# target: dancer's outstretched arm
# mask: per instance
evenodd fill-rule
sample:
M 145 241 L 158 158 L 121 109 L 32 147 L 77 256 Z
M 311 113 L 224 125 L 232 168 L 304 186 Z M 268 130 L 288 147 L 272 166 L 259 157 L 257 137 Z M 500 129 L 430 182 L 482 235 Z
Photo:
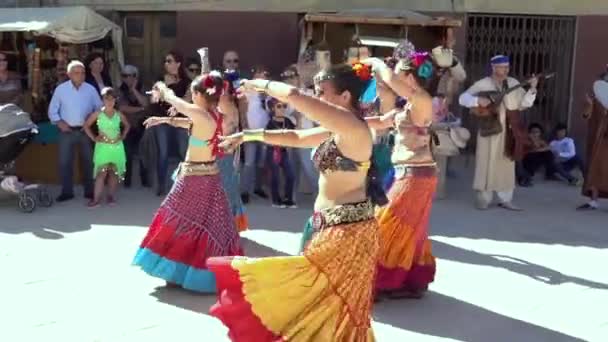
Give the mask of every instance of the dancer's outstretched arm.
M 293 130 L 247 130 L 225 137 L 220 138 L 224 141 L 219 146 L 225 149 L 230 149 L 244 142 L 251 141 L 259 141 L 270 145 L 290 147 L 301 148 L 313 148 L 319 145 L 330 136 L 330 132 L 321 126 L 309 129 Z
M 157 82 L 153 89 L 153 95 L 173 106 L 177 112 L 185 115 L 193 121 L 191 122 L 199 122 L 203 124 L 215 124 L 215 120 L 211 117 L 207 111 L 192 103 L 190 103 L 175 95 L 175 93 L 162 82 Z

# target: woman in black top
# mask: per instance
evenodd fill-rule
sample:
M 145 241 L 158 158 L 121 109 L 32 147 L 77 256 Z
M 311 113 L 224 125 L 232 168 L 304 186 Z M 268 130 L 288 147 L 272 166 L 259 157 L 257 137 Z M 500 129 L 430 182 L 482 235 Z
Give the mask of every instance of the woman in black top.
M 102 88 L 106 87 L 112 87 L 112 82 L 110 77 L 109 72 L 102 54 L 100 53 L 92 53 L 87 56 L 85 63 L 85 81 L 97 89 L 99 95 Z
M 169 155 L 169 151 L 174 150 L 169 148 L 171 140 L 176 139 L 178 155 L 180 161 L 184 161 L 188 145 L 188 131 L 183 128 L 174 127 L 167 124 L 162 124 L 151 128 L 154 132 L 158 149 L 157 180 L 157 196 L 165 196 L 166 190 L 168 171 Z M 166 55 L 164 62 L 165 75 L 158 81 L 163 81 L 177 96 L 190 102 L 191 95 L 189 91 L 191 80 L 187 75 L 185 68 L 183 56 L 176 52 L 172 51 Z M 160 102 L 149 105 L 148 113 L 152 116 L 166 116 L 170 115 L 171 105 L 165 102 Z M 176 116 L 184 116 L 177 112 Z
M 296 208 L 297 206 L 294 200 L 294 190 L 295 178 L 293 165 L 286 147 L 278 146 L 270 146 L 266 149 L 267 157 L 267 163 L 270 167 L 271 173 L 271 194 L 273 207 L 286 208 Z M 273 98 L 267 99 L 267 107 L 270 114 L 271 118 L 266 127 L 267 130 L 291 130 L 295 129 L 295 124 L 288 118 L 285 115 L 288 105 Z M 283 171 L 284 181 L 284 196 L 281 196 L 279 190 L 280 174 L 281 169 Z

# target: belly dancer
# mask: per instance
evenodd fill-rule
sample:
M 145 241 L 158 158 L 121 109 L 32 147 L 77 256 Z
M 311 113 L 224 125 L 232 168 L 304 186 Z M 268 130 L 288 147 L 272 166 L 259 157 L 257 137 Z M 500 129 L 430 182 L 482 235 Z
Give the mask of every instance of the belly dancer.
M 232 150 L 225 150 L 223 154 L 218 161 L 220 172 L 222 178 L 223 186 L 229 201 L 231 211 L 234 218 L 236 227 L 239 232 L 245 231 L 248 227 L 248 219 L 246 214 L 245 207 L 242 201 L 240 191 L 240 175 L 238 169 L 239 154 Z M 221 96 L 219 104 L 220 111 L 223 115 L 222 129 L 223 135 L 229 135 L 238 131 L 239 125 L 239 110 L 235 102 L 235 96 L 231 92 L 227 92 Z
M 376 221 L 374 217 L 374 201 L 367 193 L 377 193 L 368 189 L 370 172 L 373 140 L 371 132 L 359 113 L 358 100 L 361 94 L 363 83 L 350 66 L 332 66 L 317 77 L 317 89 L 320 99 L 302 94 L 294 87 L 283 83 L 263 80 L 244 81 L 244 89 L 262 91 L 287 103 L 313 121 L 319 122 L 320 127 L 301 130 L 249 130 L 227 137 L 223 144 L 229 146 L 253 141 L 296 148 L 317 148 L 313 158 L 316 168 L 320 171 L 319 194 L 315 203 L 314 225 L 315 232 L 303 255 L 253 259 L 237 257 L 210 258 L 207 265 L 216 275 L 218 283 L 218 301 L 209 311 L 230 329 L 229 335 L 232 341 L 294 341 L 373 341 L 371 317 L 373 285 L 379 248 Z
M 150 275 L 164 279 L 169 286 L 177 286 L 199 292 L 212 293 L 216 291 L 215 275 L 207 269 L 205 264 L 208 258 L 213 256 L 242 255 L 239 237 L 222 183 L 216 160 L 221 151 L 218 146 L 222 128 L 221 115 L 217 110 L 219 98 L 223 90 L 223 81 L 219 73 L 213 72 L 208 75 L 197 78 L 192 84 L 192 96 L 194 104 L 188 103 L 179 98 L 162 82 L 156 84 L 152 96 L 169 103 L 179 112 L 185 114 L 188 118 L 166 117 L 152 117 L 145 122 L 146 127 L 162 124 L 169 124 L 190 130 L 189 145 L 185 162 L 181 163 L 176 171 L 174 185 L 157 212 L 148 231 L 134 259 L 133 263 Z
M 435 271 L 435 260 L 431 252 L 431 244 L 428 238 L 428 227 L 432 204 L 437 182 L 436 167 L 431 148 L 432 140 L 430 127 L 432 122 L 432 98 L 426 89 L 434 74 L 434 65 L 429 53 L 414 53 L 398 62 L 394 72 L 378 59 L 370 59 L 364 62 L 371 64 L 379 83 L 379 91 L 384 93 L 389 92 L 395 97 L 400 96 L 407 99 L 407 104 L 402 108 L 396 108 L 381 116 L 367 118 L 367 123 L 373 128 L 379 130 L 394 127 L 396 131 L 395 142 L 391 159 L 395 169 L 395 180 L 388 193 L 390 203 L 377 212 L 381 247 L 376 284 L 378 299 L 385 295 L 395 298 L 409 297 L 420 298 L 434 279 Z

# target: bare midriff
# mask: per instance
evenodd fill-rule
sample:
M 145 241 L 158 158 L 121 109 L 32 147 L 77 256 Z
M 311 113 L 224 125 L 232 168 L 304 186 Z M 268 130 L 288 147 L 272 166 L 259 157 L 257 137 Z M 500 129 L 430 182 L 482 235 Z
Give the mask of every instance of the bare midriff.
M 435 162 L 431 150 L 431 146 L 432 140 L 431 135 L 430 122 L 428 126 L 417 126 L 411 122 L 409 115 L 409 110 L 406 108 L 395 116 L 395 127 L 397 131 L 395 138 L 395 143 L 391 159 L 394 165 L 413 167 L 420 166 L 434 166 Z

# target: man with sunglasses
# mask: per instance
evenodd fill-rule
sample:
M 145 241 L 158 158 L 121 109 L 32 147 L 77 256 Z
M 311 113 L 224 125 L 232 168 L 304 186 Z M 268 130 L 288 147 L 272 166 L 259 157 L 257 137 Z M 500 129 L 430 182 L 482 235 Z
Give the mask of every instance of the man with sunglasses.
M 186 65 L 187 65 L 186 71 L 188 75 L 189 78 L 193 80 L 201 74 L 201 61 L 194 58 L 189 58 Z
M 139 144 L 145 130 L 143 124 L 145 117 L 145 108 L 148 103 L 148 99 L 142 93 L 142 85 L 138 77 L 138 69 L 132 65 L 125 65 L 122 70 L 122 82 L 119 88 L 119 96 L 118 103 L 119 109 L 127 118 L 131 127 L 125 140 L 125 147 L 127 159 L 125 179 L 124 184 L 127 188 L 131 187 L 133 164 L 133 160 L 139 148 Z M 139 169 L 141 184 L 145 187 L 150 187 L 147 171 L 141 157 L 139 163 Z

